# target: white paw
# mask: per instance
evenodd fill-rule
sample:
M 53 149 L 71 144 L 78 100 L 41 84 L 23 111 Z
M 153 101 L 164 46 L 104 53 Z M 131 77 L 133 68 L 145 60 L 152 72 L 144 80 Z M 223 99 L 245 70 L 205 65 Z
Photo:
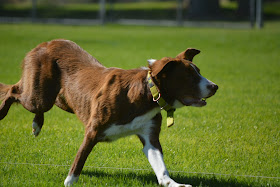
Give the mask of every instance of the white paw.
M 73 185 L 73 183 L 78 181 L 79 177 L 78 175 L 76 178 L 76 175 L 75 177 L 73 173 L 71 176 L 67 176 L 67 177 L 64 182 L 65 187 Z
M 161 186 L 170 187 L 192 187 L 192 185 L 186 184 L 181 184 L 177 183 L 168 176 L 166 176 L 162 178 L 159 182 L 159 183 Z
M 37 137 L 39 134 L 41 130 L 41 129 L 36 122 L 33 122 L 32 125 L 32 131 L 34 136 Z

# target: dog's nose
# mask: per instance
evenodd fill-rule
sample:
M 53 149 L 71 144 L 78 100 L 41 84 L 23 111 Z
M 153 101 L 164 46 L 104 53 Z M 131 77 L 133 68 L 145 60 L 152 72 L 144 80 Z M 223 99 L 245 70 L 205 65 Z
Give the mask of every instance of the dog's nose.
M 218 85 L 214 84 L 211 84 L 207 86 L 209 90 L 214 91 L 212 92 L 216 92 L 218 89 Z
M 219 87 L 217 86 L 219 85 L 214 84 L 213 89 L 213 90 L 217 91 Z
M 213 96 L 216 92 L 218 89 L 218 85 L 217 85 L 213 83 L 209 85 L 208 88 L 210 90 L 210 94 L 209 97 Z

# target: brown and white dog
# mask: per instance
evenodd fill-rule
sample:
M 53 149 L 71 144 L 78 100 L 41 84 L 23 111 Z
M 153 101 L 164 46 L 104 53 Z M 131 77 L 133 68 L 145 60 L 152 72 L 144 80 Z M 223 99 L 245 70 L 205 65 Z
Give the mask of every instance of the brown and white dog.
M 51 109 L 54 104 L 62 109 L 71 113 L 75 113 L 85 126 L 85 136 L 68 175 L 63 184 L 68 187 L 77 181 L 88 156 L 97 142 L 112 141 L 121 137 L 136 134 L 144 146 L 143 150 L 157 177 L 159 184 L 165 186 L 191 186 L 178 184 L 170 178 L 163 159 L 162 149 L 159 140 L 162 118 L 158 104 L 153 99 L 147 80 L 147 74 L 149 73 L 161 96 L 166 102 L 174 108 L 185 106 L 193 106 L 200 107 L 206 105 L 206 98 L 210 97 L 215 94 L 218 86 L 200 75 L 200 70 L 192 62 L 193 57 L 201 51 L 194 49 L 188 49 L 173 58 L 163 58 L 159 60 L 149 60 L 149 68 L 126 70 L 115 68 L 107 68 L 102 65 L 93 57 L 72 41 L 60 39 L 42 43 L 28 53 L 22 62 L 22 76 L 19 82 L 13 85 L 0 84 L 0 99 L 2 103 L 0 107 L 0 121 L 6 116 L 11 105 L 15 102 L 22 104 L 24 108 L 35 114 L 32 126 L 34 135 L 39 136 L 44 120 L 44 113 Z

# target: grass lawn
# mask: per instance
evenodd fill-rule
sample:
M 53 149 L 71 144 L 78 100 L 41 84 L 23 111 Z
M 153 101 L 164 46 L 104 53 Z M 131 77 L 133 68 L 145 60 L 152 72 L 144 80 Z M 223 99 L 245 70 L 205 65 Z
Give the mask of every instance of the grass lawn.
M 164 159 L 172 177 L 178 182 L 189 183 L 195 186 L 249 186 L 280 186 L 280 66 L 279 62 L 280 58 L 280 23 L 267 23 L 263 30 L 246 30 L 212 29 L 165 27 L 135 27 L 110 25 L 102 27 L 96 26 L 71 26 L 18 24 L 14 25 L 0 24 L 0 83 L 15 84 L 21 76 L 20 64 L 26 53 L 40 43 L 56 38 L 63 38 L 73 40 L 98 59 L 107 67 L 113 66 L 128 69 L 147 65 L 146 59 L 167 56 L 174 56 L 188 47 L 199 48 L 202 52 L 194 60 L 203 75 L 218 84 L 220 88 L 215 96 L 208 100 L 208 106 L 201 108 L 186 107 L 175 112 L 176 125 L 167 129 L 164 119 L 160 138 L 164 153 Z M 20 105 L 13 105 L 7 117 L 0 122 L 0 186 L 62 186 L 77 151 L 83 139 L 84 128 L 80 121 L 74 116 L 55 107 L 45 114 L 45 124 L 40 135 L 35 139 L 31 134 L 31 126 L 34 115 L 26 110 Z M 100 143 L 94 148 L 87 161 L 77 186 L 157 186 L 157 180 L 142 150 L 142 145 L 134 135 L 111 143 Z

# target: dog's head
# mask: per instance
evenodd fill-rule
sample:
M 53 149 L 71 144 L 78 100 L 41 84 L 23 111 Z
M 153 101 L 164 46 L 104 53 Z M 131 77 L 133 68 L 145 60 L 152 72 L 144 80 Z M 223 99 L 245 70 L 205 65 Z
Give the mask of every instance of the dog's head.
M 183 52 L 179 54 L 174 58 L 165 57 L 160 60 L 156 60 L 152 59 L 148 60 L 152 78 L 155 83 L 159 89 L 163 98 L 171 105 L 176 108 L 183 106 L 193 106 L 200 107 L 206 105 L 206 99 L 212 96 L 217 92 L 218 86 L 212 82 L 202 76 L 199 69 L 196 65 L 192 63 L 193 57 L 201 52 L 196 49 L 189 48 Z

